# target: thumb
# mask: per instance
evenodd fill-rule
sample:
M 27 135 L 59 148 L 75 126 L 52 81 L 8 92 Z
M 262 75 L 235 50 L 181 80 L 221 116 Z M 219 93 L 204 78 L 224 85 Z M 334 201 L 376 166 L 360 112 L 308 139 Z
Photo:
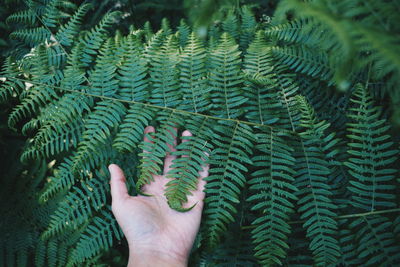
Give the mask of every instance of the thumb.
M 115 201 L 119 201 L 123 200 L 129 196 L 126 185 L 126 180 L 123 172 L 119 166 L 115 164 L 112 164 L 108 166 L 111 176 L 111 182 L 110 180 L 111 188 L 111 192 L 112 200 Z

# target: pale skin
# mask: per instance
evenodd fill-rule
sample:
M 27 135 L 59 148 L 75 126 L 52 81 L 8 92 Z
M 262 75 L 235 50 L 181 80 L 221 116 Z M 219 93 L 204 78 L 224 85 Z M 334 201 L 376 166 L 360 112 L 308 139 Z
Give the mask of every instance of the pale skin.
M 187 208 L 195 205 L 192 209 L 186 212 L 179 212 L 172 209 L 168 206 L 164 193 L 165 184 L 172 179 L 165 176 L 171 168 L 172 162 L 176 157 L 167 153 L 164 162 L 164 166 L 163 175 L 153 175 L 154 181 L 142 187 L 142 192 L 152 196 L 130 196 L 127 190 L 125 177 L 123 171 L 116 165 L 112 163 L 109 167 L 111 178 L 112 211 L 127 239 L 129 247 L 129 267 L 158 266 L 173 267 L 187 266 L 188 257 L 200 225 L 203 203 L 205 195 L 204 190 L 205 182 L 203 178 L 208 176 L 209 165 L 205 165 L 199 173 L 199 181 L 197 190 L 188 196 L 188 201 L 183 207 Z M 155 131 L 154 127 L 148 126 L 145 130 L 145 134 L 150 133 Z M 175 151 L 176 142 L 176 133 L 173 133 L 175 137 L 174 146 L 169 146 L 172 151 Z M 184 131 L 181 136 L 191 136 L 192 134 L 188 131 Z M 145 136 L 144 142 L 150 142 Z

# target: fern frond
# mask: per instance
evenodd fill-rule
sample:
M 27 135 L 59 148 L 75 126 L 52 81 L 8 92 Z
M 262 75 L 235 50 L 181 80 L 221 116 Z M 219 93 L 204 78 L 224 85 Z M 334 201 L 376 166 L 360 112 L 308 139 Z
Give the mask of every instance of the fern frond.
M 8 18 L 7 16 L 6 23 L 8 24 L 15 23 L 19 23 L 32 26 L 37 22 L 37 19 L 36 15 L 31 9 L 27 9 L 27 10 L 18 11 L 18 12 L 11 14 Z
M 45 26 L 46 27 L 50 28 L 54 28 L 59 24 L 60 14 L 61 16 L 60 11 L 58 8 L 59 2 L 61 1 L 57 0 L 49 0 L 51 1 L 47 1 L 45 10 L 41 20 Z
M 287 10 L 301 11 L 301 14 L 297 12 L 297 18 L 301 20 L 311 23 L 306 30 L 311 30 L 315 26 L 319 31 L 317 31 L 316 35 L 312 36 L 314 41 L 316 36 L 320 37 L 319 41 L 321 47 L 332 52 L 340 50 L 345 61 L 347 61 L 354 51 L 354 47 L 352 47 L 352 42 L 349 29 L 338 19 L 336 15 L 330 12 L 328 5 L 318 5 L 314 2 L 309 4 L 304 3 L 298 0 L 285 0 Z M 324 35 L 320 34 L 320 30 L 325 30 Z
M 258 24 L 250 7 L 248 6 L 242 6 L 242 7 L 240 11 L 241 15 L 240 34 L 239 42 L 242 50 L 245 50 L 253 40 L 255 36 L 255 34 L 257 30 Z
M 92 178 L 90 180 L 82 182 L 80 186 L 74 186 L 59 205 L 56 211 L 52 215 L 47 229 L 42 233 L 42 238 L 47 239 L 63 231 L 67 228 L 77 229 L 89 219 L 94 211 L 98 211 L 103 208 L 106 202 L 106 197 L 109 192 L 109 186 L 106 181 L 105 176 L 101 178 Z M 98 177 L 99 173 L 95 174 Z
M 256 245 L 255 250 L 255 255 L 263 266 L 282 265 L 282 259 L 286 257 L 287 241 L 287 237 L 292 230 L 288 223 L 290 214 L 294 212 L 294 207 L 293 202 L 297 199 L 294 194 L 298 189 L 294 186 L 294 172 L 293 167 L 296 161 L 292 155 L 293 151 L 283 140 L 286 136 L 272 131 L 268 134 L 258 134 L 256 148 L 261 153 L 252 159 L 254 166 L 259 168 L 253 172 L 251 180 L 249 181 L 250 189 L 254 192 L 247 200 L 256 204 L 250 209 L 256 211 L 260 211 L 260 215 L 251 223 L 257 227 L 252 232 L 253 241 Z
M 286 265 L 289 266 L 299 267 L 314 266 L 313 257 L 309 248 L 309 244 L 304 229 L 301 227 L 292 227 L 292 233 L 289 237 L 288 241 L 289 247 L 288 256 L 286 259 Z
M 207 72 L 205 64 L 206 62 L 206 51 L 193 31 L 188 38 L 187 44 L 182 54 L 180 55 L 181 61 L 179 66 L 181 71 L 180 74 L 180 87 L 183 95 L 183 99 L 180 108 L 184 110 L 193 111 L 197 113 L 202 112 L 208 109 L 210 104 L 209 99 L 206 95 L 210 92 L 207 88 Z
M 361 66 L 365 68 L 371 67 L 372 77 L 377 80 L 382 80 L 389 76 L 389 83 L 391 87 L 399 85 L 398 79 L 400 76 L 400 55 L 399 57 L 400 50 L 398 46 L 399 38 L 390 34 L 383 32 L 379 29 L 375 30 L 370 29 L 370 27 L 360 26 L 355 28 L 354 37 L 355 46 L 360 48 L 360 52 L 367 55 L 361 62 Z M 397 88 L 391 88 L 390 92 L 391 96 L 396 96 L 394 93 L 397 92 Z M 399 100 L 398 96 L 395 100 Z
M 26 136 L 28 136 L 30 132 L 33 132 L 37 130 L 40 126 L 40 121 L 36 118 L 32 118 L 31 120 L 24 124 L 21 130 L 21 133 Z
M 142 107 L 144 106 L 134 104 L 129 107 L 126 115 L 123 120 L 119 127 L 119 131 L 116 136 L 113 143 L 113 147 L 122 152 L 132 152 L 138 145 L 142 140 L 144 128 L 152 121 L 156 113 L 155 109 L 147 108 Z
M 298 203 L 299 207 L 298 210 L 301 214 L 300 218 L 307 221 L 302 225 L 307 229 L 307 236 L 311 241 L 309 247 L 313 253 L 316 266 L 324 266 L 335 263 L 340 255 L 339 250 L 339 244 L 336 238 L 337 227 L 337 223 L 334 218 L 336 215 L 335 211 L 337 208 L 330 198 L 332 194 L 326 179 L 330 173 L 329 166 L 324 154 L 323 147 L 329 146 L 332 141 L 330 137 L 325 135 L 324 132 L 330 125 L 323 121 L 318 122 L 315 117 L 314 111 L 304 98 L 299 96 L 298 99 L 302 115 L 301 126 L 304 129 L 299 134 L 301 138 L 300 143 L 300 154 L 297 158 L 296 171 L 297 171 L 296 184 L 299 190 L 296 194 L 299 198 Z
M 364 1 L 357 0 L 353 1 L 346 0 L 341 2 L 338 6 L 338 11 L 341 11 L 343 16 L 349 18 L 355 18 L 359 20 L 362 24 L 374 26 L 377 29 L 382 29 L 386 31 L 395 30 L 397 27 L 396 22 L 399 17 L 396 13 L 392 8 L 396 6 L 393 2 L 389 4 L 381 4 L 375 1 L 368 0 Z
M 392 224 L 386 217 L 375 215 L 374 216 L 362 217 L 355 220 L 350 224 L 350 228 L 356 231 L 355 235 L 357 242 L 357 257 L 362 261 L 361 265 L 372 266 L 395 266 L 400 262 L 400 258 L 398 252 L 400 248 L 397 241 L 394 238 L 394 236 L 390 229 Z
M 357 85 L 351 99 L 355 106 L 350 108 L 348 116 L 351 121 L 347 124 L 348 138 L 348 152 L 349 156 L 348 161 L 344 163 L 349 169 L 349 173 L 352 178 L 350 181 L 349 190 L 353 193 L 351 203 L 353 207 L 361 209 L 363 211 L 371 211 L 395 206 L 394 184 L 393 184 L 396 172 L 392 165 L 397 159 L 398 150 L 393 148 L 393 143 L 390 136 L 387 133 L 390 127 L 386 123 L 385 119 L 380 119 L 380 109 L 374 105 L 372 99 L 362 85 Z
M 14 128 L 17 123 L 21 120 L 30 116 L 38 111 L 38 107 L 43 106 L 51 99 L 58 98 L 54 90 L 51 86 L 40 86 L 36 85 L 29 88 L 28 95 L 22 100 L 21 104 L 17 105 L 13 110 L 9 116 L 8 123 L 9 127 Z
M 101 21 L 89 32 L 81 39 L 82 47 L 82 54 L 80 60 L 83 66 L 88 66 L 93 63 L 93 59 L 98 53 L 98 51 L 102 45 L 106 37 L 107 29 L 110 28 L 115 21 L 115 17 L 118 16 L 119 12 L 114 12 L 106 13 L 103 17 Z
M 184 19 L 183 18 L 180 22 L 179 26 L 177 27 L 177 31 L 179 42 L 179 46 L 184 49 L 189 39 L 189 37 L 191 34 L 191 29 L 189 25 L 188 26 Z
M 167 18 L 163 18 L 161 21 L 161 29 L 164 35 L 167 36 L 171 35 L 172 34 L 172 30 L 171 27 L 170 22 Z
M 50 39 L 51 33 L 44 27 L 40 27 L 36 28 L 28 29 L 23 29 L 15 31 L 10 34 L 10 38 L 22 41 L 23 42 L 29 46 L 32 47 L 36 46 L 45 42 L 45 41 Z
M 121 99 L 125 100 L 134 101 L 143 101 L 147 100 L 148 96 L 148 81 L 147 74 L 148 70 L 144 58 L 141 57 L 137 37 L 131 33 L 127 38 L 122 49 L 122 54 L 123 60 L 118 68 L 118 76 L 119 84 L 118 95 Z
M 48 201 L 49 199 L 54 197 L 57 194 L 68 190 L 75 184 L 76 180 L 74 176 L 71 171 L 73 164 L 73 156 L 66 158 L 54 172 L 54 176 L 49 178 L 48 182 L 39 197 L 39 201 L 43 203 Z
M 224 21 L 222 23 L 222 27 L 223 31 L 227 33 L 233 38 L 236 40 L 240 39 L 239 38 L 239 27 L 238 18 L 236 14 L 235 13 L 235 8 L 234 10 L 233 8 L 229 10 L 226 16 Z
M 49 158 L 52 156 L 60 154 L 61 152 L 70 150 L 71 148 L 75 148 L 81 140 L 81 135 L 83 131 L 84 127 L 83 121 L 79 116 L 75 119 L 70 121 L 66 124 L 62 123 L 50 124 L 41 127 L 39 131 L 32 141 L 32 146 L 22 153 L 21 160 L 24 162 L 29 159 L 32 159 L 39 156 L 43 156 Z
M 325 51 L 319 51 L 316 54 L 315 48 L 308 48 L 304 46 L 286 46 L 284 47 L 271 47 L 271 51 L 277 61 L 288 66 L 291 69 L 296 72 L 301 73 L 308 75 L 312 77 L 318 77 L 319 79 L 329 81 L 333 76 L 333 72 L 329 65 L 328 56 Z
M 63 10 L 76 10 L 78 7 L 75 3 L 69 0 L 59 0 L 58 2 L 58 6 Z
M 215 115 L 220 117 L 235 118 L 241 115 L 242 111 L 239 106 L 246 102 L 247 98 L 243 97 L 241 88 L 242 80 L 242 76 L 240 70 L 241 61 L 240 56 L 241 52 L 238 50 L 238 46 L 230 36 L 225 32 L 221 37 L 218 47 L 210 53 L 210 72 L 209 83 L 213 97 L 212 101 L 214 106 L 211 111 Z
M 174 141 L 176 130 L 179 126 L 183 124 L 183 117 L 173 111 L 165 111 L 163 112 L 159 112 L 156 117 L 161 124 L 157 129 L 157 132 L 152 134 L 148 133 L 146 136 L 150 142 L 143 142 L 138 146 L 143 152 L 138 155 L 141 157 L 139 168 L 139 177 L 136 186 L 137 192 L 141 192 L 140 188 L 144 185 L 154 181 L 153 174 L 160 174 L 161 170 L 161 166 L 163 166 L 163 160 L 167 153 L 172 152 L 167 145 L 174 146 Z
M 105 43 L 100 51 L 100 55 L 98 59 L 95 67 L 89 78 L 92 85 L 89 89 L 89 92 L 92 94 L 102 96 L 106 96 L 110 97 L 116 94 L 118 89 L 118 83 L 115 62 L 115 57 L 113 49 L 113 41 L 110 39 Z
M 144 35 L 145 39 L 145 42 L 148 43 L 154 34 L 150 23 L 149 21 L 146 21 L 143 26 Z
M 254 42 L 249 47 L 244 60 L 244 70 L 246 81 L 245 94 L 252 105 L 247 105 L 247 110 L 246 117 L 263 124 L 270 124 L 274 123 L 279 126 L 295 132 L 300 119 L 300 114 L 297 108 L 297 102 L 295 98 L 299 90 L 298 84 L 294 81 L 295 75 L 287 73 L 286 67 L 277 63 L 271 52 L 271 47 L 265 42 L 263 33 L 261 31 L 256 34 Z
M 82 141 L 78 144 L 77 154 L 74 160 L 73 172 L 80 170 L 84 166 L 86 162 L 89 162 L 90 166 L 94 167 L 96 162 L 95 158 L 99 157 L 102 158 L 102 154 L 107 155 L 106 151 L 103 151 L 98 147 L 102 145 L 107 145 L 115 127 L 117 127 L 122 120 L 122 117 L 125 113 L 125 107 L 121 102 L 105 100 L 96 105 L 93 112 L 89 114 L 88 118 L 85 122 L 85 130 L 82 135 Z
M 155 51 L 150 62 L 150 72 L 151 90 L 150 103 L 165 107 L 175 107 L 179 105 L 181 101 L 181 99 L 178 88 L 179 88 L 179 71 L 177 67 L 179 62 L 177 41 L 173 35 L 170 35 L 161 47 L 159 51 Z
M 246 111 L 245 116 L 250 120 L 262 124 L 272 124 L 276 122 L 285 115 L 280 114 L 282 111 L 282 106 L 279 100 L 279 91 L 277 87 L 277 82 L 275 76 L 273 65 L 274 65 L 273 58 L 271 57 L 269 48 L 264 40 L 264 36 L 262 32 L 258 32 L 254 41 L 250 45 L 245 54 L 243 66 L 243 71 L 245 75 L 245 96 L 249 99 L 246 103 Z
M 111 208 L 107 205 L 107 211 L 102 210 L 99 216 L 92 219 L 91 223 L 87 226 L 86 230 L 78 241 L 76 246 L 72 253 L 74 255 L 73 260 L 74 263 L 81 263 L 90 258 L 98 254 L 103 250 L 107 250 L 112 246 L 114 242 L 114 238 L 120 240 L 123 235 L 115 219 L 110 212 Z
M 66 24 L 61 25 L 55 36 L 56 40 L 60 42 L 60 45 L 65 46 L 71 46 L 76 36 L 78 35 L 80 26 L 82 25 L 82 19 L 92 6 L 91 4 L 82 4 L 79 8 Z
M 333 127 L 338 131 L 338 135 L 343 136 L 348 118 L 347 120 L 346 114 L 348 107 L 350 101 L 347 95 L 343 95 L 332 87 L 318 80 L 315 80 L 308 77 L 301 77 L 298 83 L 299 85 L 300 93 L 305 96 L 307 100 L 313 107 L 319 119 L 329 121 Z
M 212 25 L 211 26 L 208 34 L 209 36 L 208 45 L 209 51 L 211 51 L 215 49 L 218 45 L 218 40 L 220 40 L 222 33 L 220 27 L 220 25 L 214 24 Z
M 76 147 L 81 138 L 81 134 L 83 130 L 83 125 L 84 121 L 81 118 L 85 112 L 90 112 L 93 105 L 93 99 L 82 95 L 70 94 L 65 94 L 65 95 L 47 106 L 41 110 L 40 114 L 36 120 L 31 120 L 31 122 L 35 122 L 40 123 L 40 128 L 33 138 L 31 148 L 22 154 L 24 159 L 33 158 L 31 157 L 41 155 L 48 157 L 55 155 L 72 147 Z M 29 122 L 23 127 L 29 126 Z
M 206 217 L 205 224 L 207 228 L 207 241 L 210 246 L 215 246 L 218 242 L 221 236 L 226 230 L 229 223 L 233 222 L 234 218 L 233 216 L 237 211 L 235 206 L 239 201 L 239 197 L 241 190 L 244 186 L 246 181 L 245 175 L 248 170 L 245 164 L 252 164 L 251 158 L 253 143 L 254 139 L 252 129 L 247 125 L 225 121 L 220 121 L 214 128 L 214 133 L 212 137 L 214 146 L 216 147 L 210 157 L 210 164 L 215 165 L 210 170 L 210 175 L 205 179 L 207 182 L 205 191 L 207 196 L 205 200 L 206 208 L 204 212 Z
M 172 179 L 166 185 L 165 193 L 169 206 L 177 210 L 184 211 L 188 209 L 182 208 L 182 205 L 187 202 L 187 196 L 191 194 L 190 191 L 196 191 L 199 177 L 199 171 L 201 171 L 204 163 L 208 161 L 208 156 L 210 152 L 210 143 L 207 141 L 210 136 L 209 123 L 207 118 L 197 118 L 186 122 L 186 128 L 196 130 L 192 132 L 193 136 L 182 136 L 182 142 L 176 148 L 177 152 L 172 152 L 172 154 L 178 157 L 173 162 L 171 169 L 167 174 L 167 178 Z
M 7 101 L 10 97 L 19 96 L 22 90 L 25 86 L 24 85 L 21 81 L 8 78 L 5 78 L 5 80 L 1 81 L 0 94 L 0 103 Z M 18 78 L 20 74 L 20 72 L 17 65 L 13 60 L 11 57 L 9 57 L 5 59 L 0 77 L 6 76 L 4 77 Z
M 160 50 L 166 37 L 162 30 L 159 30 L 159 31 L 151 36 L 147 42 L 144 48 L 144 54 L 148 62 L 150 62 L 151 61 L 153 56 L 157 53 L 158 50 Z
M 45 267 L 46 257 L 46 253 L 45 248 L 46 250 L 46 244 L 44 240 L 39 240 L 37 245 L 35 249 L 35 266 L 40 267 Z
M 339 231 L 339 238 L 341 253 L 340 263 L 344 266 L 359 266 L 363 264 L 357 256 L 357 247 L 356 242 L 354 242 L 356 239 L 356 234 L 352 231 L 350 229 L 348 220 L 341 220 L 343 221 L 339 221 L 340 230 Z
M 374 107 L 372 99 L 383 105 L 391 98 L 393 103 L 400 103 L 398 40 L 400 3 L 393 1 L 356 0 L 326 1 L 281 0 L 272 22 L 268 22 L 269 10 L 277 1 L 266 4 L 230 8 L 224 5 L 208 29 L 201 26 L 191 33 L 191 25 L 182 20 L 175 31 L 167 20 L 161 22 L 161 30 L 154 34 L 148 22 L 142 30 L 126 23 L 140 18 L 128 18 L 116 12 L 108 13 L 94 26 L 106 9 L 119 7 L 109 1 L 87 1 L 78 7 L 71 0 L 25 0 L 28 9 L 10 16 L 7 23 L 17 24 L 9 51 L 12 56 L 6 59 L 1 78 L 0 100 L 8 101 L 6 110 L 14 108 L 9 118 L 10 126 L 22 126 L 22 133 L 29 136 L 20 159 L 31 164 L 40 159 L 40 166 L 33 171 L 38 177 L 23 174 L 17 179 L 6 179 L 0 188 L 0 208 L 6 216 L 16 218 L 0 223 L 1 232 L 10 233 L 0 240 L 0 265 L 75 266 L 123 265 L 124 255 L 118 248 L 127 244 L 114 242 L 123 236 L 110 210 L 107 164 L 113 162 L 125 170 L 129 193 L 141 194 L 140 188 L 162 173 L 165 156 L 177 156 L 165 177 L 169 178 L 164 193 L 170 207 L 181 212 L 188 211 L 187 200 L 198 185 L 199 171 L 204 163 L 210 164 L 210 174 L 206 179 L 204 217 L 201 230 L 193 248 L 190 266 L 333 266 L 396 266 L 400 264 L 399 247 L 400 220 L 396 214 L 398 158 L 397 132 L 385 124 L 392 111 L 399 112 L 397 106 Z M 20 210 L 18 186 L 31 193 L 25 206 Z M 333 89 L 366 82 L 368 89 L 355 88 L 346 92 Z M 193 136 L 182 136 L 176 151 L 172 147 L 180 130 L 189 130 Z M 148 124 L 157 130 L 146 135 L 150 142 L 143 142 L 143 131 Z M 253 6 L 257 16 L 262 15 L 263 21 L 258 24 L 252 12 Z M 109 35 L 116 20 L 120 22 L 113 36 Z M 89 11 L 91 5 L 96 6 L 94 12 Z
M 265 33 L 270 39 L 276 43 L 279 41 L 285 44 L 305 45 L 309 47 L 314 47 L 318 44 L 317 40 L 321 37 L 321 33 L 317 29 L 313 28 L 311 24 L 306 21 L 308 20 L 300 19 L 295 19 L 286 23 L 281 23 L 276 25 L 272 25 L 266 29 Z
M 61 124 L 67 124 L 72 121 L 77 119 L 77 117 L 82 116 L 85 112 L 90 112 L 92 107 L 94 104 L 93 98 L 82 95 L 71 93 L 67 93 L 69 94 L 65 94 L 56 101 L 54 101 L 45 107 L 41 109 L 40 115 L 38 117 L 42 125 L 49 125 L 56 129 L 58 124 L 61 128 L 63 125 Z
M 300 122 L 301 115 L 297 107 L 296 95 L 298 94 L 299 88 L 297 82 L 294 80 L 295 76 L 291 74 L 287 74 L 284 67 L 276 66 L 275 68 L 274 81 L 276 81 L 279 98 L 282 108 L 282 112 L 280 114 L 279 125 L 295 132 Z

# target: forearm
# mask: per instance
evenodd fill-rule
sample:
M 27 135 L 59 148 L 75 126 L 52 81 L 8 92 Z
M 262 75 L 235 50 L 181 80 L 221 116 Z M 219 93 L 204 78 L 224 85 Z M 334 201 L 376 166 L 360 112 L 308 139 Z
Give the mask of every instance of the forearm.
M 181 258 L 171 257 L 170 255 L 166 255 L 161 253 L 153 252 L 148 252 L 144 253 L 134 252 L 130 251 L 128 265 L 128 267 L 155 267 L 159 266 L 166 267 L 187 267 L 187 259 L 183 257 Z

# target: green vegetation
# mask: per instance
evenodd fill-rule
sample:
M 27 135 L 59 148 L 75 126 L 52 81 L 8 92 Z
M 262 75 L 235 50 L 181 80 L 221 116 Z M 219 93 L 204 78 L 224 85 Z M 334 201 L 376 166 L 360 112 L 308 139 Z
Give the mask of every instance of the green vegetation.
M 254 1 L 183 1 L 143 1 L 134 6 L 131 1 L 99 1 L 29 0 L 5 20 L 10 37 L 0 36 L 8 44 L 1 73 L 0 96 L 8 114 L 7 124 L 15 133 L 0 127 L 0 140 L 9 153 L 2 167 L 9 169 L 2 178 L 0 210 L 4 216 L 0 224 L 0 266 L 125 266 L 127 258 L 127 245 L 110 209 L 109 175 L 106 168 L 109 163 L 117 163 L 125 170 L 131 194 L 139 194 L 142 186 L 151 181 L 151 172 L 161 172 L 164 155 L 168 154 L 172 127 L 191 130 L 193 136 L 179 146 L 179 154 L 188 156 L 175 161 L 168 176 L 172 178 L 165 193 L 171 208 L 184 212 L 182 205 L 197 183 L 196 173 L 201 167 L 203 150 L 209 153 L 210 175 L 207 179 L 205 206 L 201 228 L 191 253 L 190 266 L 393 266 L 400 265 L 399 167 L 400 75 L 399 1 L 362 0 L 267 1 L 261 5 Z M 143 143 L 143 130 L 148 125 L 154 125 L 157 132 L 148 136 L 154 143 Z M 150 152 L 149 157 L 142 158 L 143 149 Z M 148 10 L 136 18 L 139 9 Z M 151 23 L 143 20 L 150 14 Z M 190 5 L 200 8 L 191 11 Z

